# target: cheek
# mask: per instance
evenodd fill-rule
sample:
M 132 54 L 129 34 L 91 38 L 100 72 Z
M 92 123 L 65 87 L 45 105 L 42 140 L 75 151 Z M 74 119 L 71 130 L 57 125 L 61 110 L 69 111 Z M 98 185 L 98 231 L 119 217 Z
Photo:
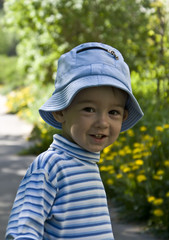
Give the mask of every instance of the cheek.
M 71 126 L 70 131 L 73 138 L 75 139 L 75 138 L 79 140 L 84 139 L 84 136 L 87 134 L 88 130 L 88 124 L 86 122 L 82 121 L 78 120 L 80 121 L 78 121 Z
M 72 141 L 73 142 L 79 145 L 80 145 L 80 144 L 82 140 L 83 138 L 84 140 L 83 134 L 81 130 L 82 129 L 80 129 L 76 126 L 72 126 L 70 129 L 70 134 Z
M 112 136 L 115 136 L 113 137 L 117 139 L 119 135 L 121 130 L 122 122 L 117 122 L 119 123 L 114 124 L 111 129 L 111 132 Z

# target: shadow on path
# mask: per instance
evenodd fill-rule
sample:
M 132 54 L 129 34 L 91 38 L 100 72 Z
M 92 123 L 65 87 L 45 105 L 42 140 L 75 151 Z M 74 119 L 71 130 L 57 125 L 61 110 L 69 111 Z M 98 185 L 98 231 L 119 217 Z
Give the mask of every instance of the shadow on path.
M 0 239 L 4 239 L 4 237 L 8 220 L 12 205 L 19 185 L 22 178 L 25 174 L 26 170 L 35 157 L 33 156 L 20 156 L 16 154 L 26 147 L 26 144 L 22 144 L 26 141 L 23 137 L 19 136 L 0 136 Z
M 6 113 L 7 111 L 5 104 L 6 102 L 6 98 L 0 95 L 0 240 L 5 239 L 5 233 L 8 220 L 12 205 L 19 185 L 22 178 L 25 174 L 26 170 L 35 157 L 33 156 L 19 156 L 18 153 L 22 150 L 26 148 L 30 145 L 26 140 L 27 137 L 30 133 L 32 129 L 31 125 L 26 123 L 20 119 L 15 115 Z

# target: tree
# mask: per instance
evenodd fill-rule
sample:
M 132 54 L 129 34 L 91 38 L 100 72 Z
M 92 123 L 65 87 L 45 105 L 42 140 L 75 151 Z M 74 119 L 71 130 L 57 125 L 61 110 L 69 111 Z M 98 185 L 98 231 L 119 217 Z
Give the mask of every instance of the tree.
M 169 95 L 169 32 L 169 24 L 168 26 L 169 20 L 168 16 L 169 12 L 169 8 L 168 7 L 169 1 L 168 1 L 154 0 L 156 1 L 152 1 L 151 6 L 153 11 L 152 11 L 149 19 L 149 23 L 148 27 L 149 29 L 148 33 L 149 37 L 147 38 L 148 48 L 147 57 L 148 55 L 147 64 L 150 78 L 153 78 L 157 83 L 157 98 L 159 98 L 162 94 L 164 95 L 160 97 L 168 97 Z
M 126 0 L 115 0 L 111 1 L 107 0 L 95 0 L 91 1 L 87 0 L 82 1 L 78 0 L 48 0 L 44 1 L 38 0 L 20 0 L 16 1 L 12 0 L 5 0 L 6 24 L 16 30 L 20 37 L 20 42 L 18 46 L 18 53 L 20 57 L 20 63 L 27 73 L 29 81 L 33 81 L 37 80 L 46 83 L 53 78 L 53 74 L 56 70 L 57 60 L 61 53 L 70 49 L 78 44 L 88 41 L 95 41 L 104 42 L 118 48 L 123 54 L 131 69 L 136 69 L 146 56 L 146 44 L 147 30 L 148 18 L 145 9 L 149 8 L 148 1 L 144 1 Z
M 137 0 L 139 1 L 131 0 L 92 0 L 47 0 L 43 1 L 39 0 L 5 0 L 6 24 L 14 29 L 20 35 L 20 42 L 17 49 L 20 59 L 20 64 L 27 73 L 27 77 L 29 81 L 36 81 L 46 83 L 52 80 L 57 66 L 57 60 L 62 53 L 81 43 L 89 41 L 94 41 L 103 42 L 118 48 L 122 53 L 131 70 L 139 71 L 143 79 L 154 79 L 157 83 L 157 96 L 160 96 L 161 84 L 163 81 L 166 92 L 168 92 L 169 86 L 168 74 L 169 69 L 168 62 L 169 51 L 168 40 L 168 13 L 167 4 L 168 0 L 163 1 L 159 0 Z

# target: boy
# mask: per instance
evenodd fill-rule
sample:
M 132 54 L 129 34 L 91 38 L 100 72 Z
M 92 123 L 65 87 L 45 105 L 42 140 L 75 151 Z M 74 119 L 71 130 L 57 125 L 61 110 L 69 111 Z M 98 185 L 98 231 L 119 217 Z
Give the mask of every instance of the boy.
M 39 110 L 42 118 L 49 124 L 58 129 L 62 129 L 61 135 L 54 135 L 54 140 L 49 149 L 45 152 L 39 155 L 29 168 L 19 188 L 14 204 L 9 221 L 6 235 L 6 239 L 15 239 L 19 240 L 34 239 L 56 239 L 63 240 L 67 239 L 88 240 L 114 240 L 107 204 L 106 196 L 97 165 L 101 150 L 114 142 L 118 137 L 120 132 L 131 128 L 143 115 L 138 103 L 132 93 L 130 79 L 130 75 L 128 67 L 119 51 L 105 44 L 92 42 L 83 44 L 73 49 L 69 52 L 61 56 L 59 60 L 54 92 L 52 96 Z

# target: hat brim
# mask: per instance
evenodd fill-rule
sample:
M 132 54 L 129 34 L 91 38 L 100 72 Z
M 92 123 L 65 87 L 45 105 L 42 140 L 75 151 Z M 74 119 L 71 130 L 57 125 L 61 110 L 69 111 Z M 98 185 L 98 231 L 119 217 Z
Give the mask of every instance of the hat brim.
M 55 128 L 60 129 L 62 128 L 61 124 L 54 119 L 52 112 L 54 112 L 62 110 L 68 107 L 77 93 L 83 89 L 91 87 L 108 86 L 110 86 L 118 88 L 127 92 L 129 97 L 128 98 L 126 105 L 126 109 L 128 110 L 128 117 L 122 124 L 121 132 L 125 131 L 129 129 L 135 125 L 142 117 L 144 115 L 136 99 L 132 93 L 123 82 L 118 79 L 103 75 L 93 75 L 91 76 L 86 76 L 78 79 L 68 84 L 65 88 L 58 92 L 55 92 L 46 102 L 39 110 L 39 112 L 44 121 Z

